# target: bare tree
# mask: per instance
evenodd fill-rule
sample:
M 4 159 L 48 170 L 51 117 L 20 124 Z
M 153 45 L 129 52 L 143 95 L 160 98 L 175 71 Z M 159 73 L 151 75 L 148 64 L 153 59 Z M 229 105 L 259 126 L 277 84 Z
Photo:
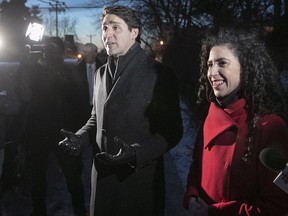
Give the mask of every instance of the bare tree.
M 58 23 L 59 29 L 58 36 L 61 38 L 63 38 L 68 34 L 74 35 L 75 38 L 77 38 L 77 34 L 76 30 L 77 22 L 76 18 L 71 19 L 69 16 L 65 16 L 61 18 L 60 19 Z M 48 36 L 55 36 L 56 34 L 56 26 L 55 24 L 56 20 L 54 15 L 50 14 L 50 17 L 45 19 L 45 30 L 47 35 L 48 33 Z
M 131 0 L 127 1 L 121 0 L 90 0 L 91 4 L 101 7 L 108 5 L 113 5 L 117 4 L 130 6 L 141 12 L 143 26 L 142 37 L 142 42 L 151 49 L 159 48 L 159 41 L 166 42 L 170 40 L 171 38 L 180 36 L 188 33 L 193 29 L 197 28 L 204 29 L 213 26 L 236 25 L 242 25 L 247 27 L 252 26 L 262 27 L 268 24 L 271 25 L 275 25 L 274 20 L 279 19 L 279 12 L 284 3 L 280 0 L 195 0 Z M 287 11 L 287 0 L 285 1 L 285 11 Z
M 55 17 L 54 19 L 53 14 L 52 16 L 51 13 L 49 18 L 45 18 L 45 22 L 44 20 L 45 26 L 45 34 L 49 36 L 53 36 L 53 34 L 56 30 L 55 23 Z
M 59 34 L 61 37 L 65 37 L 64 36 L 69 34 L 74 35 L 75 38 L 79 38 L 77 36 L 76 30 L 75 28 L 77 24 L 77 20 L 74 18 L 72 19 L 68 16 L 66 16 L 61 19 L 60 20 L 59 25 L 60 29 Z

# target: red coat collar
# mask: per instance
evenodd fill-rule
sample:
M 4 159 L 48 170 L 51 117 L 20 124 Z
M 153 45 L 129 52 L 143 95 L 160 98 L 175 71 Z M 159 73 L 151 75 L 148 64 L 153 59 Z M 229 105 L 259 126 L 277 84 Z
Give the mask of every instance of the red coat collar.
M 219 107 L 214 103 L 211 103 L 210 106 L 208 114 L 205 121 L 204 128 L 205 133 L 204 134 L 204 148 L 206 148 L 213 139 L 224 131 L 234 126 L 238 127 L 237 121 L 237 117 L 242 116 L 245 111 L 244 109 L 245 101 L 244 99 L 241 99 L 228 106 L 227 108 L 223 109 Z

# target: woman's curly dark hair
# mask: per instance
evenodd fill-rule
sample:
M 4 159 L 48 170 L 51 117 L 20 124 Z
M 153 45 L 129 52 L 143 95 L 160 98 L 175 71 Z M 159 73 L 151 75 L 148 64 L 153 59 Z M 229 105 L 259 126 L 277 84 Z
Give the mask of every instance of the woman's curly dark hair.
M 282 117 L 287 121 L 287 99 L 284 94 L 280 81 L 280 76 L 269 54 L 261 37 L 261 34 L 255 30 L 245 30 L 238 28 L 221 28 L 210 31 L 207 37 L 202 40 L 202 45 L 200 58 L 201 62 L 200 67 L 200 86 L 198 92 L 198 104 L 205 104 L 205 100 L 213 100 L 214 94 L 211 94 L 212 89 L 207 78 L 207 73 L 208 69 L 207 62 L 211 48 L 218 45 L 224 45 L 230 49 L 238 59 L 241 67 L 240 78 L 240 89 L 237 95 L 241 98 L 245 98 L 246 102 L 247 120 L 249 131 L 247 138 L 247 152 L 244 153 L 244 160 L 247 160 L 252 151 L 254 135 L 256 131 L 259 119 L 263 116 L 267 114 L 275 113 Z M 211 99 L 206 97 L 209 96 L 213 95 Z

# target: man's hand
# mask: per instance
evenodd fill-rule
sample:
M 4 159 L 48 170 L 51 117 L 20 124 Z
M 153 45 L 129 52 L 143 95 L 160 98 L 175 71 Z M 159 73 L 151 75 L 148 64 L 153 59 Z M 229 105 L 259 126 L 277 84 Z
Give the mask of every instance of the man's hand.
M 131 163 L 135 163 L 135 155 L 136 157 L 135 149 L 131 146 L 127 144 L 122 140 L 116 136 L 114 139 L 114 143 L 118 145 L 120 149 L 118 153 L 115 155 L 107 154 L 109 153 L 105 152 L 97 153 L 95 157 L 100 161 L 109 165 L 117 165 Z
M 67 138 L 59 142 L 58 146 L 66 153 L 73 156 L 77 156 L 81 153 L 84 146 L 84 145 L 83 141 L 82 141 L 80 136 L 68 131 L 61 129 L 60 133 Z

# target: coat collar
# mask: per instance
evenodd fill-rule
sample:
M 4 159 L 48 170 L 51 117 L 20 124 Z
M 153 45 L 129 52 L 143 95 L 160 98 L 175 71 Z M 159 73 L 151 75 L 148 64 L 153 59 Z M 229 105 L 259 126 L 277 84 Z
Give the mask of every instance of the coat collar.
M 106 88 L 107 92 L 110 87 L 112 91 L 109 91 L 107 100 L 108 99 L 109 99 L 111 94 L 115 94 L 116 93 L 115 89 L 120 89 L 123 84 L 124 86 L 125 80 L 129 79 L 127 78 L 128 76 L 131 81 L 133 76 L 137 76 L 137 71 L 128 69 L 131 67 L 135 67 L 135 65 L 131 64 L 134 58 L 137 58 L 137 55 L 141 52 L 143 52 L 143 50 L 138 42 L 136 42 L 129 50 L 125 55 L 119 57 L 117 63 L 115 75 L 113 83 L 111 87 L 109 85 L 109 79 L 108 81 L 110 74 L 108 68 L 108 64 L 106 64 L 106 79 L 105 77 Z
M 115 81 L 122 74 L 124 70 L 136 55 L 136 53 L 137 53 L 142 50 L 140 45 L 137 41 L 136 43 L 134 43 L 125 55 L 121 56 L 119 56 L 117 63 L 117 67 L 116 65 L 117 70 L 115 76 Z
M 223 109 L 218 106 L 214 103 L 211 103 L 210 106 L 209 111 L 204 124 L 204 131 L 207 131 L 204 135 L 204 147 L 206 148 L 214 138 L 230 128 L 236 126 L 238 129 L 237 119 L 238 121 L 239 116 L 243 116 L 244 112 L 245 100 L 241 99 L 228 106 L 227 108 Z

